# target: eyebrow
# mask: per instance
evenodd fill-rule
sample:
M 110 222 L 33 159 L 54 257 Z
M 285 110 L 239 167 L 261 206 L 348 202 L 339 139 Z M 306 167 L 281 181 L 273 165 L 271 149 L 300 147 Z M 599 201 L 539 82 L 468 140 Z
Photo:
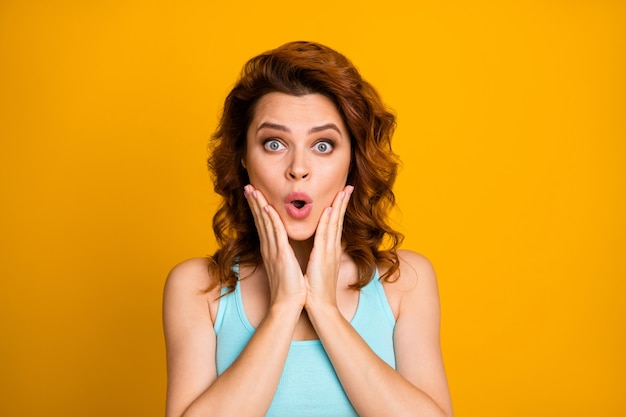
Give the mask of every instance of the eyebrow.
M 333 123 L 329 123 L 316 127 L 314 127 L 309 130 L 309 133 L 315 133 L 330 129 L 335 131 L 341 135 L 341 132 L 337 126 Z
M 265 128 L 277 130 L 282 131 L 289 133 L 292 131 L 289 128 L 283 125 L 268 122 L 264 122 L 257 128 L 257 132 Z M 340 129 L 333 123 L 328 123 L 323 125 L 314 127 L 310 129 L 308 133 L 311 134 L 316 133 L 327 130 L 334 130 L 341 135 Z

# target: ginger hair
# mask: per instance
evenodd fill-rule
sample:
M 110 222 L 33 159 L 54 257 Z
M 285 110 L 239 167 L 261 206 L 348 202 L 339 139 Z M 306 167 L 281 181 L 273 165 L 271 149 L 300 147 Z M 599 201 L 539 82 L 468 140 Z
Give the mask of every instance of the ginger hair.
M 391 147 L 391 140 L 396 124 L 395 117 L 384 105 L 376 90 L 362 78 L 355 66 L 342 54 L 326 46 L 310 42 L 291 42 L 252 58 L 245 65 L 235 86 L 226 98 L 220 122 L 211 140 L 208 166 L 213 179 L 214 191 L 221 196 L 222 200 L 213 219 L 213 228 L 219 248 L 209 259 L 209 267 L 218 284 L 232 292 L 238 278 L 232 267 L 236 264 L 257 266 L 262 263 L 259 239 L 252 214 L 243 193 L 244 186 L 249 183 L 248 174 L 240 162 L 245 154 L 247 129 L 253 117 L 256 104 L 261 97 L 271 92 L 279 92 L 296 96 L 316 93 L 324 95 L 334 102 L 350 134 L 352 156 L 347 182 L 355 187 L 346 212 L 343 228 L 343 243 L 347 253 L 358 266 L 358 280 L 351 286 L 355 289 L 363 288 L 372 279 L 377 263 L 389 267 L 380 279 L 393 280 L 399 268 L 397 249 L 404 237 L 388 225 L 389 210 L 396 204 L 392 187 L 396 177 L 399 162 Z

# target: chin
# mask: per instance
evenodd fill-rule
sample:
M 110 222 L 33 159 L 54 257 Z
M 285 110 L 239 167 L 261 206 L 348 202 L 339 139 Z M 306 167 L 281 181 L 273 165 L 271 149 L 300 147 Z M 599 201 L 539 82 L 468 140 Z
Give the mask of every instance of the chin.
M 302 242 L 307 241 L 313 239 L 314 235 L 314 233 L 310 234 L 294 234 L 288 233 L 288 237 L 290 241 L 298 242 Z
M 309 240 L 313 238 L 315 234 L 315 229 L 305 228 L 289 228 L 286 230 L 288 238 L 292 241 L 305 241 Z

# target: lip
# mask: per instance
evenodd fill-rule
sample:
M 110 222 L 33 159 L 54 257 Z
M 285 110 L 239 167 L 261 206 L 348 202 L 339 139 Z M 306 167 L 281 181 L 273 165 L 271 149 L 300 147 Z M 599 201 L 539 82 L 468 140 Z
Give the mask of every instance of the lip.
M 298 220 L 302 220 L 310 215 L 312 208 L 312 204 L 313 200 L 308 194 L 301 192 L 292 192 L 286 196 L 284 201 L 287 214 L 291 217 Z M 302 201 L 306 204 L 302 207 L 298 208 L 292 203 L 297 200 L 298 201 Z

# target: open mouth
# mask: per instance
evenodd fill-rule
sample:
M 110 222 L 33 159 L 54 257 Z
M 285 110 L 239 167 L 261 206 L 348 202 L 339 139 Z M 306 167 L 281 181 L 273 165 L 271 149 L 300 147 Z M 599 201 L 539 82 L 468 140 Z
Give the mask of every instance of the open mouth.
M 313 199 L 307 194 L 303 192 L 291 192 L 286 196 L 284 201 L 287 214 L 292 218 L 298 220 L 303 220 L 309 216 L 313 209 Z
M 301 200 L 295 200 L 291 202 L 297 209 L 300 209 L 304 207 L 306 203 L 305 201 Z

